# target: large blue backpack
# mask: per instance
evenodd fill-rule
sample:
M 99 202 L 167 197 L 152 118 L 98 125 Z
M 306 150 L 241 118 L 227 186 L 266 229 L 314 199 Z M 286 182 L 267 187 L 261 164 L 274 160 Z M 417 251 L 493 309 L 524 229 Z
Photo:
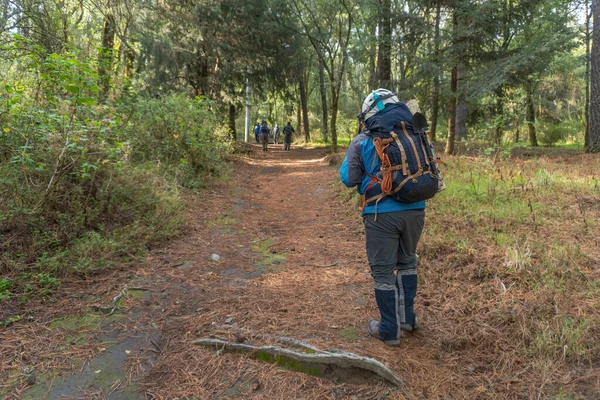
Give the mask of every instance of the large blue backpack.
M 403 203 L 412 203 L 433 198 L 438 191 L 443 189 L 444 185 L 435 161 L 432 147 L 424 128 L 415 133 L 412 123 L 412 114 L 404 103 L 388 105 L 381 111 L 367 120 L 366 126 L 369 130 L 365 132 L 372 137 L 381 169 L 375 176 L 371 176 L 371 182 L 364 193 L 363 205 L 375 205 L 387 197 L 392 198 Z

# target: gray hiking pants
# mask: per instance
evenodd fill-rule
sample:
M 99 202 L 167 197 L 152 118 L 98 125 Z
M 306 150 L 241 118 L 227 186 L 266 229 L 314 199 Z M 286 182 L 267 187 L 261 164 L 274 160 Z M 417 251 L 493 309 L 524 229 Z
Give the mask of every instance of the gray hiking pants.
M 417 288 L 417 262 L 416 249 L 424 226 L 425 210 L 408 210 L 377 214 L 376 220 L 374 214 L 366 214 L 363 219 L 366 233 L 366 251 L 373 278 L 378 306 L 382 314 L 382 319 L 388 314 L 390 334 L 396 336 L 395 329 L 399 328 L 400 323 L 414 325 L 414 299 Z M 383 304 L 388 303 L 394 298 L 396 304 Z

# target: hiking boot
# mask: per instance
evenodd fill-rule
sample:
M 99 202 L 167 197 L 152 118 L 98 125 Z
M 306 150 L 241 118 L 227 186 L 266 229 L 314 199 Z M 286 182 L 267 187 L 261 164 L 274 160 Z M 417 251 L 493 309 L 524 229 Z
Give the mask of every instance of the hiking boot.
M 396 347 L 400 345 L 400 339 L 386 340 L 383 339 L 379 332 L 379 321 L 375 320 L 371 320 L 368 324 L 367 328 L 370 335 L 378 339 L 383 341 L 386 344 L 393 347 Z
M 412 332 L 421 329 L 421 326 L 419 320 L 417 316 L 415 316 L 414 324 L 412 325 L 411 325 L 407 323 L 401 323 L 400 329 L 407 332 Z

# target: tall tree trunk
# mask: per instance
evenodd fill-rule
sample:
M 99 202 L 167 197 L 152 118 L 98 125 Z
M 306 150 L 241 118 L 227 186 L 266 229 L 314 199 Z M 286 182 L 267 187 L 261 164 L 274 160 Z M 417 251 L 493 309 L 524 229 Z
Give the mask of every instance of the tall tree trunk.
M 466 83 L 466 64 L 462 60 L 458 62 L 457 71 L 457 82 L 458 90 L 456 110 L 456 135 L 458 139 L 462 141 L 467 139 L 467 131 L 466 122 L 468 114 L 467 106 Z
M 591 53 L 591 80 L 590 115 L 588 152 L 600 152 L 600 0 L 592 0 L 591 4 L 593 19 L 592 46 Z
M 296 131 L 299 135 L 301 133 L 302 125 L 302 108 L 301 101 L 299 101 L 297 105 L 297 111 L 296 115 L 297 119 L 297 127 Z
M 503 96 L 504 91 L 502 86 L 500 86 L 495 90 L 496 98 L 496 103 L 495 116 L 496 120 L 495 135 L 495 141 L 498 146 L 501 146 L 504 131 L 503 112 L 504 107 Z
M 379 0 L 379 40 L 377 66 L 377 79 L 379 87 L 389 88 L 391 77 L 391 35 L 392 31 L 391 22 L 391 0 Z
M 299 79 L 299 88 L 303 118 L 304 138 L 306 144 L 310 141 L 309 125 L 308 118 L 307 93 L 307 89 L 305 83 L 304 73 L 301 73 Z
M 337 130 L 336 123 L 337 125 L 338 102 L 338 93 L 335 89 L 333 84 L 332 86 L 331 112 L 331 144 L 332 152 L 336 153 L 337 149 Z
M 589 0 L 585 0 L 586 27 L 585 31 L 586 39 L 585 37 L 586 45 L 586 59 L 585 82 L 585 108 L 584 117 L 585 121 L 584 146 L 587 150 L 589 147 L 589 128 L 590 118 L 589 114 L 590 102 L 590 43 L 591 39 L 590 30 L 591 14 L 589 10 Z
M 526 115 L 529 134 L 530 145 L 534 147 L 538 147 L 538 144 L 535 123 L 536 118 L 535 111 L 535 105 L 533 99 L 533 94 L 530 92 L 528 92 L 526 102 L 527 100 L 527 115 Z
M 298 100 L 298 104 L 296 106 L 296 111 L 297 109 L 296 116 L 296 131 L 299 135 L 302 130 L 302 103 L 299 98 Z M 300 93 L 300 91 L 297 92 Z
M 452 68 L 451 83 L 451 93 L 449 97 L 448 112 L 449 116 L 448 121 L 448 133 L 446 146 L 445 153 L 451 155 L 455 153 L 455 143 L 456 121 L 456 110 L 457 100 L 456 96 L 457 86 L 457 67 L 456 65 Z
M 329 143 L 328 126 L 328 118 L 327 97 L 324 80 L 325 79 L 324 68 L 323 64 L 321 59 L 319 59 L 319 83 L 321 100 L 322 110 L 322 120 L 323 138 L 325 143 Z
M 229 107 L 228 128 L 230 138 L 234 141 L 236 140 L 236 136 L 237 136 L 235 120 L 236 120 L 236 108 L 234 104 L 230 102 Z
M 114 43 L 116 31 L 115 22 L 111 7 L 111 0 L 107 0 L 106 5 L 106 11 L 103 22 L 102 39 L 102 46 L 99 52 L 99 59 L 98 72 L 101 90 L 100 95 L 100 101 L 104 102 L 107 98 L 110 87 L 114 54 Z
M 431 130 L 431 137 L 432 141 L 436 141 L 436 134 L 439 110 L 440 77 L 441 65 L 440 66 L 441 61 L 439 51 L 440 31 L 441 9 L 441 4 L 438 2 L 436 9 L 435 29 L 434 40 L 434 54 L 436 69 L 434 76 L 432 101 Z
M 346 54 L 347 47 L 343 47 L 342 51 L 343 57 L 339 70 L 336 75 L 334 62 L 331 63 L 331 71 L 333 71 L 333 77 L 330 76 L 331 84 L 331 149 L 333 153 L 337 152 L 337 118 L 339 106 L 339 98 L 341 87 L 341 82 L 344 75 L 345 65 L 347 59 Z

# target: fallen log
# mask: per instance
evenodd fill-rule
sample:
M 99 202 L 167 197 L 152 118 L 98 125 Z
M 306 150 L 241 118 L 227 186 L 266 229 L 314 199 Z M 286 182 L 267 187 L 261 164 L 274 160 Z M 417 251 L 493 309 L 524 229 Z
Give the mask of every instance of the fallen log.
M 341 352 L 322 351 L 311 346 L 305 352 L 297 351 L 278 346 L 262 346 L 245 343 L 234 343 L 219 339 L 206 338 L 194 341 L 192 344 L 219 351 L 251 353 L 255 358 L 281 366 L 285 368 L 309 374 L 315 376 L 323 377 L 351 383 L 372 383 L 373 379 L 385 381 L 395 386 L 401 386 L 403 383 L 401 379 L 382 363 L 374 359 L 347 352 Z

